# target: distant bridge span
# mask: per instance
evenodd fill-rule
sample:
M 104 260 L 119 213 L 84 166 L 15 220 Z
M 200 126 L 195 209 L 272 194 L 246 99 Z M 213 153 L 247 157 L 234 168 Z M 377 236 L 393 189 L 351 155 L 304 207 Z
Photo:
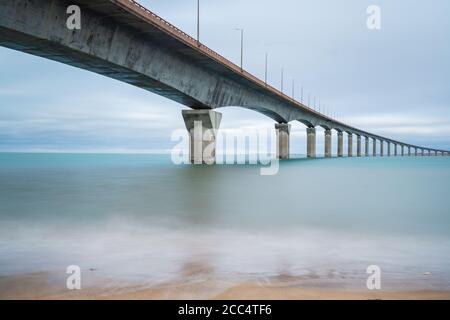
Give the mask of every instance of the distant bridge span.
M 192 134 L 195 120 L 201 121 L 203 128 L 217 130 L 220 124 L 221 114 L 211 110 L 231 106 L 242 107 L 262 113 L 276 121 L 276 129 L 278 133 L 278 157 L 289 158 L 289 121 L 299 121 L 307 126 L 307 153 L 309 157 L 316 157 L 316 127 L 325 128 L 325 157 L 331 157 L 331 130 L 338 131 L 338 156 L 343 156 L 343 132 L 348 134 L 348 155 L 353 156 L 353 136 L 357 136 L 357 156 L 362 156 L 361 137 L 365 137 L 365 156 L 369 155 L 369 139 L 373 139 L 373 155 L 377 155 L 376 142 L 380 142 L 380 155 L 384 156 L 384 147 L 386 143 L 389 156 L 393 144 L 395 156 L 399 145 L 403 156 L 406 148 L 408 155 L 429 154 L 449 155 L 448 151 L 417 146 L 384 137 L 355 128 L 318 112 L 286 95 L 247 72 L 132 0 L 0 0 L 0 45 L 95 72 L 131 84 L 178 102 L 194 110 L 183 112 L 186 125 L 191 134 L 191 160 L 201 155 L 195 155 L 192 146 L 196 144 L 205 147 L 215 140 L 200 141 Z M 66 26 L 68 5 L 77 4 L 82 9 L 81 30 L 69 30 Z

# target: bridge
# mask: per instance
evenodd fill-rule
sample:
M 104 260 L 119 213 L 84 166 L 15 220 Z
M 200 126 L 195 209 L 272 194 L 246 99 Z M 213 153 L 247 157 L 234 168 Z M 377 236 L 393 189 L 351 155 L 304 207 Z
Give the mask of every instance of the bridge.
M 215 148 L 215 136 L 219 128 L 222 116 L 217 110 L 224 107 L 240 107 L 258 111 L 274 120 L 277 134 L 277 154 L 280 159 L 287 159 L 289 155 L 290 122 L 299 121 L 307 127 L 307 157 L 316 158 L 316 127 L 322 127 L 325 131 L 325 157 L 332 157 L 332 133 L 337 133 L 337 157 L 344 157 L 343 142 L 345 132 L 348 140 L 347 156 L 353 156 L 353 138 L 356 137 L 356 156 L 370 156 L 369 141 L 373 140 L 371 156 L 399 156 L 450 155 L 448 151 L 409 144 L 362 130 L 341 122 L 295 100 L 231 62 L 133 0 L 0 0 L 0 45 L 74 66 L 125 82 L 178 102 L 190 108 L 182 113 L 190 138 L 190 158 L 193 163 L 214 161 L 214 151 L 209 159 L 205 159 L 203 150 Z M 70 30 L 67 26 L 67 7 L 75 4 L 81 8 L 81 30 Z M 364 152 L 361 144 L 364 137 Z M 199 128 L 201 134 L 194 133 Z

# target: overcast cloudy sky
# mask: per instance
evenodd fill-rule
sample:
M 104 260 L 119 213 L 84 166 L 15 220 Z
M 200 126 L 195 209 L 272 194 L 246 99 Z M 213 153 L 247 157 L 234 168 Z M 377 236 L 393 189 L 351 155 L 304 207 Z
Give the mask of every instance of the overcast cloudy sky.
M 284 67 L 286 84 L 296 80 L 298 93 L 300 84 L 304 85 L 305 95 L 309 92 L 330 109 L 341 114 L 343 120 L 355 126 L 410 143 L 450 149 L 450 2 L 446 0 L 381 0 L 377 1 L 357 0 L 201 0 L 201 41 L 238 64 L 240 51 L 240 35 L 234 28 L 245 28 L 245 69 L 263 79 L 265 53 L 269 53 L 269 80 L 275 87 L 280 87 L 280 70 Z M 170 141 L 171 131 L 184 127 L 179 104 L 127 84 L 65 65 L 0 47 L 0 151 L 150 151 L 170 149 L 174 144 Z M 154 12 L 191 34 L 196 35 L 196 0 L 148 0 L 140 2 Z M 264 127 L 273 128 L 273 121 L 253 111 L 235 108 L 221 109 L 224 116 L 221 128 Z M 382 28 L 378 32 L 366 28 L 367 7 L 373 4 L 380 5 L 382 12 Z M 292 146 L 294 152 L 304 152 L 304 127 L 299 123 L 293 125 Z

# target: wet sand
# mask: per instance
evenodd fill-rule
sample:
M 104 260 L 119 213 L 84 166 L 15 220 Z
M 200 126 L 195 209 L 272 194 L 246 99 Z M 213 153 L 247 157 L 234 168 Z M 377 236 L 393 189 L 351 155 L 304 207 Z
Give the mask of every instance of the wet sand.
M 315 287 L 313 282 L 305 285 L 281 281 L 273 281 L 269 283 L 254 281 L 240 282 L 236 283 L 211 280 L 183 283 L 168 283 L 150 287 L 116 281 L 101 279 L 94 279 L 90 285 L 82 288 L 82 290 L 66 290 L 64 278 L 56 279 L 47 273 L 31 273 L 27 274 L 0 277 L 0 299 L 63 300 L 149 300 L 184 299 L 191 300 L 195 299 L 242 300 L 248 299 L 253 300 L 369 300 L 379 299 L 384 300 L 427 300 L 431 299 L 442 300 L 450 300 L 450 291 L 416 290 L 405 291 L 385 290 L 379 290 L 373 291 L 348 288 L 325 287 L 319 283 Z

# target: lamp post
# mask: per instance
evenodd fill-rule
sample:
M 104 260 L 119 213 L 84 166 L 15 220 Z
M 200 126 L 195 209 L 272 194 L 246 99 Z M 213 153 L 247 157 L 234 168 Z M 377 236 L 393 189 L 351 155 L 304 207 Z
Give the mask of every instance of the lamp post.
M 197 43 L 199 46 L 200 42 L 200 0 L 197 0 Z
M 265 57 L 265 83 L 267 86 L 268 70 L 268 55 L 266 52 Z
M 244 39 L 244 30 L 239 28 L 236 28 L 237 31 L 240 31 L 241 35 L 241 71 L 243 71 L 243 55 Z
M 292 99 L 296 100 L 295 99 L 295 79 L 293 79 L 292 82 Z

